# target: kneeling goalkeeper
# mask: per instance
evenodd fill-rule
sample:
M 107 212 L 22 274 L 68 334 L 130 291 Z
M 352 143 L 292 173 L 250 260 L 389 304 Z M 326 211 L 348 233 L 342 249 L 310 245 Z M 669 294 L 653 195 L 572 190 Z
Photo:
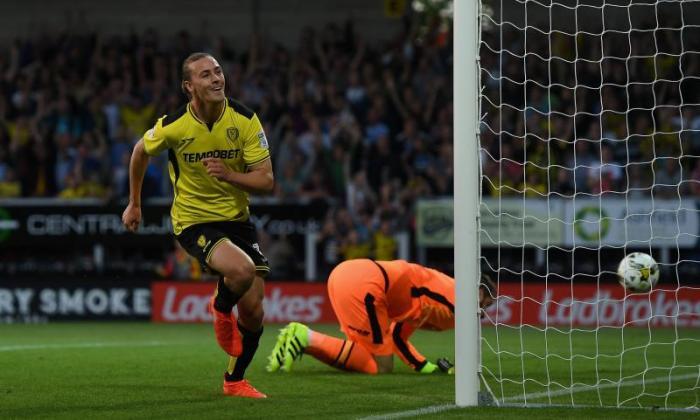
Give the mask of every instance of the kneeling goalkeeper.
M 392 372 L 393 368 L 393 354 L 398 355 L 401 360 L 418 372 L 425 373 L 450 370 L 453 365 L 443 358 L 436 363 L 428 361 L 408 340 L 414 331 L 421 329 L 442 331 L 454 328 L 455 283 L 453 278 L 435 270 L 401 260 L 391 261 L 377 261 L 366 259 L 358 259 L 342 262 L 330 274 L 327 287 L 333 309 L 347 338 L 343 340 L 314 331 L 302 324 L 293 322 L 283 328 L 269 358 L 267 370 L 273 372 L 278 370 L 289 371 L 294 361 L 306 353 L 326 364 L 345 370 L 371 374 Z M 482 310 L 492 304 L 495 294 L 495 288 L 488 276 L 483 276 L 479 289 L 479 301 Z

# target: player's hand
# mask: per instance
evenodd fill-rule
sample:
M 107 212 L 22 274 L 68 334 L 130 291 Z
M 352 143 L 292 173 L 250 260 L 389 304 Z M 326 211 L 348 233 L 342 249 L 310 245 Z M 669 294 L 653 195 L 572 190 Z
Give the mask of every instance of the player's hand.
M 423 374 L 441 373 L 453 375 L 454 373 L 454 366 L 448 359 L 444 358 L 437 359 L 437 363 L 433 363 L 428 360 L 419 372 Z
M 424 366 L 423 366 L 419 372 L 422 374 L 431 374 L 436 372 L 440 370 L 439 369 L 437 365 L 429 361 L 427 361 Z
M 229 176 L 232 171 L 224 162 L 221 158 L 203 158 L 202 162 L 206 169 L 208 175 L 213 177 L 220 181 L 226 182 L 230 179 Z
M 122 216 L 122 220 L 123 224 L 128 231 L 132 232 L 136 231 L 141 222 L 142 215 L 140 206 L 134 204 L 130 202 L 124 211 Z

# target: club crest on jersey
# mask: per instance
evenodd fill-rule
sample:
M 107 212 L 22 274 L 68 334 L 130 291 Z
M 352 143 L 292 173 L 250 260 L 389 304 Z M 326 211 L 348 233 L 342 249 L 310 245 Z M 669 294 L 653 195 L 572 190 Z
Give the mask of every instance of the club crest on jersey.
M 230 141 L 234 141 L 238 139 L 239 135 L 239 131 L 237 128 L 233 127 L 229 127 L 226 132 L 227 136 L 227 137 Z
M 260 147 L 264 149 L 268 149 L 269 145 L 266 137 L 264 131 L 261 130 L 257 135 L 259 142 Z
M 200 235 L 197 240 L 197 245 L 202 248 L 206 246 L 207 242 L 205 237 L 204 235 Z

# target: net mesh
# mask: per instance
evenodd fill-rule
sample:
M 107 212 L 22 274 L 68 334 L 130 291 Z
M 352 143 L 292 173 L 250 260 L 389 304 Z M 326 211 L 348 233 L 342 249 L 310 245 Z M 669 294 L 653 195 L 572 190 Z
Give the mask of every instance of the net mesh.
M 480 54 L 481 90 L 481 266 L 497 281 L 499 296 L 484 318 L 482 333 L 482 377 L 500 403 L 651 407 L 699 409 L 700 381 L 700 251 L 698 247 L 700 182 L 700 1 L 560 0 L 556 1 L 482 0 Z M 633 250 L 649 253 L 660 263 L 660 283 L 649 293 L 636 293 L 619 286 L 616 272 L 619 261 Z

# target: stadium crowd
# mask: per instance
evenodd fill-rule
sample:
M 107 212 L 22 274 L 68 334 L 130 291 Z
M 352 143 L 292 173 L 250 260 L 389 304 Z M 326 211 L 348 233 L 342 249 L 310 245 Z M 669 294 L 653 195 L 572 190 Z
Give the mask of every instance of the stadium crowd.
M 419 36 L 408 20 L 401 33 L 382 44 L 369 45 L 350 23 L 302 30 L 296 51 L 254 34 L 247 49 L 236 51 L 223 38 L 201 39 L 186 32 L 164 40 L 155 30 L 110 38 L 98 33 L 43 34 L 0 47 L 0 197 L 99 197 L 107 201 L 123 199 L 128 194 L 128 165 L 131 147 L 158 117 L 179 107 L 186 99 L 179 91 L 181 61 L 192 51 L 208 51 L 219 59 L 225 71 L 228 93 L 258 112 L 271 144 L 276 182 L 275 197 L 280 201 L 305 199 L 329 207 L 320 235 L 321 254 L 328 266 L 346 258 L 368 256 L 391 260 L 397 248 L 391 233 L 410 227 L 415 198 L 451 195 L 453 175 L 452 33 L 437 21 Z M 482 48 L 482 77 L 484 88 L 482 135 L 483 194 L 572 195 L 630 191 L 632 195 L 660 194 L 660 198 L 700 192 L 700 174 L 700 141 L 697 80 L 679 81 L 682 76 L 699 73 L 698 53 L 677 55 L 686 51 L 699 51 L 698 38 L 682 40 L 677 31 L 657 31 L 658 42 L 621 36 L 578 38 L 561 34 L 550 42 L 529 33 L 526 51 L 521 33 L 505 30 L 502 35 L 485 33 Z M 151 160 L 144 186 L 144 198 L 171 195 L 167 172 L 167 156 Z M 649 53 L 654 46 L 671 54 Z
M 0 51 L 0 197 L 98 197 L 109 201 L 124 198 L 128 191 L 128 165 L 131 147 L 158 117 L 179 107 L 185 100 L 179 89 L 181 61 L 190 51 L 207 50 L 221 61 L 227 80 L 228 94 L 259 112 L 272 146 L 276 183 L 275 196 L 281 201 L 307 199 L 330 207 L 322 238 L 328 259 L 370 254 L 386 258 L 394 245 L 384 237 L 410 224 L 409 210 L 416 197 L 452 194 L 452 164 L 451 37 L 436 25 L 418 41 L 408 25 L 400 35 L 380 46 L 369 46 L 349 23 L 342 25 L 328 24 L 320 33 L 310 28 L 304 30 L 298 44 L 306 47 L 293 51 L 253 35 L 248 49 L 236 52 L 222 39 L 200 39 L 185 32 L 172 39 L 162 40 L 154 30 L 122 37 L 105 37 L 98 33 L 49 35 L 15 41 Z M 144 186 L 144 197 L 167 196 L 172 193 L 167 174 L 167 157 L 161 155 L 150 164 Z
M 672 198 L 689 195 L 700 196 L 700 81 L 694 75 L 700 71 L 700 39 L 694 27 L 681 30 L 681 20 L 665 22 L 661 30 L 653 20 L 637 26 L 633 36 L 628 36 L 625 26 L 616 31 L 609 29 L 601 36 L 599 28 L 572 34 L 563 30 L 547 34 L 548 28 L 534 28 L 526 33 L 506 25 L 502 32 L 485 32 L 481 49 L 482 79 L 484 88 L 482 136 L 483 191 L 485 195 L 520 194 L 536 197 L 551 195 L 570 197 L 574 194 L 638 197 Z

